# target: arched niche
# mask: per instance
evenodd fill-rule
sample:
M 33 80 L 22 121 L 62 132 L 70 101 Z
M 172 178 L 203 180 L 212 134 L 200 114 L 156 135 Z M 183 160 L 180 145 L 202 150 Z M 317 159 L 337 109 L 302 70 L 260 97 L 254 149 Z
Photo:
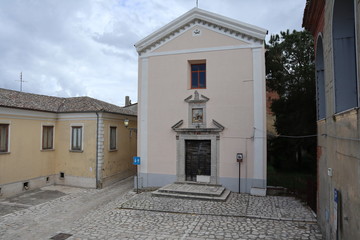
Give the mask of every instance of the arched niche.
M 326 112 L 325 91 L 325 83 L 324 68 L 324 64 L 323 43 L 322 38 L 323 37 L 319 36 L 316 43 L 317 43 L 316 48 L 316 72 L 317 102 L 317 116 L 318 120 L 324 119 L 326 116 Z
M 335 89 L 335 112 L 338 113 L 358 106 L 356 67 L 356 56 L 355 33 L 354 1 L 355 0 L 335 0 L 333 12 L 333 22 L 332 26 L 333 38 L 334 67 Z

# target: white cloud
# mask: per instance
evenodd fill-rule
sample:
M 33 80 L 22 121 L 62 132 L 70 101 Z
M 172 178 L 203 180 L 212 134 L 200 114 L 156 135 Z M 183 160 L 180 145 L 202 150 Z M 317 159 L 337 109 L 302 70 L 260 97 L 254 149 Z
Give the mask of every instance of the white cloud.
M 195 0 L 91 0 L 64 0 L 60 1 L 48 0 L 2 0 L 0 6 L 0 88 L 19 90 L 19 74 L 23 71 L 23 90 L 27 92 L 65 97 L 86 95 L 119 105 L 123 105 L 125 95 L 129 95 L 133 101 L 137 102 L 137 54 L 133 44 L 195 6 Z M 240 0 L 199 0 L 199 7 L 206 10 L 268 29 L 270 34 L 277 33 L 281 30 L 292 29 L 300 29 L 305 0 L 295 0 L 291 1 L 283 0 L 254 0 L 250 1 Z

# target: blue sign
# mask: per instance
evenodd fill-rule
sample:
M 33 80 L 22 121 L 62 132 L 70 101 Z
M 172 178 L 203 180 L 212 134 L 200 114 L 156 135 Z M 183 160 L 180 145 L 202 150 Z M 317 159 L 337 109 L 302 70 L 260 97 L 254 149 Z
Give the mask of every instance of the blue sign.
M 140 165 L 140 157 L 135 156 L 134 158 L 133 156 L 133 164 L 136 165 Z

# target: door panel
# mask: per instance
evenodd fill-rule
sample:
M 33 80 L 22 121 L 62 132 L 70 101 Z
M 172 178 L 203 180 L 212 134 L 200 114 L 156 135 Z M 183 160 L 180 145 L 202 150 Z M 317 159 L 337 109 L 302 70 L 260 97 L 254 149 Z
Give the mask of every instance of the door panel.
M 196 181 L 196 175 L 211 175 L 211 140 L 185 140 L 185 165 L 186 181 Z

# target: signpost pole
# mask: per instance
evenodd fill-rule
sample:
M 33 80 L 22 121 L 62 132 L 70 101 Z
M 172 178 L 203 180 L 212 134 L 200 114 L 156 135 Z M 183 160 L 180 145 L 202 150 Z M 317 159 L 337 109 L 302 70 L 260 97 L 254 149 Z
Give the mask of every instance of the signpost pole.
M 138 173 L 139 169 L 137 164 L 137 181 L 136 179 L 137 187 L 137 195 L 138 193 Z
M 239 162 L 239 178 L 238 183 L 239 187 L 238 185 L 239 189 L 240 190 L 238 190 L 240 194 L 241 186 L 241 162 Z
M 239 194 L 241 191 L 241 163 L 243 160 L 243 154 L 241 153 L 237 153 L 236 155 L 236 159 L 239 164 L 239 173 L 238 186 L 239 190 L 238 188 Z
M 136 177 L 136 187 L 137 185 L 136 190 L 137 188 L 136 192 L 138 195 L 139 190 L 138 192 L 139 186 L 138 182 L 139 178 L 138 174 L 140 162 L 140 157 L 135 156 L 134 158 L 133 156 L 133 164 L 137 166 Z

